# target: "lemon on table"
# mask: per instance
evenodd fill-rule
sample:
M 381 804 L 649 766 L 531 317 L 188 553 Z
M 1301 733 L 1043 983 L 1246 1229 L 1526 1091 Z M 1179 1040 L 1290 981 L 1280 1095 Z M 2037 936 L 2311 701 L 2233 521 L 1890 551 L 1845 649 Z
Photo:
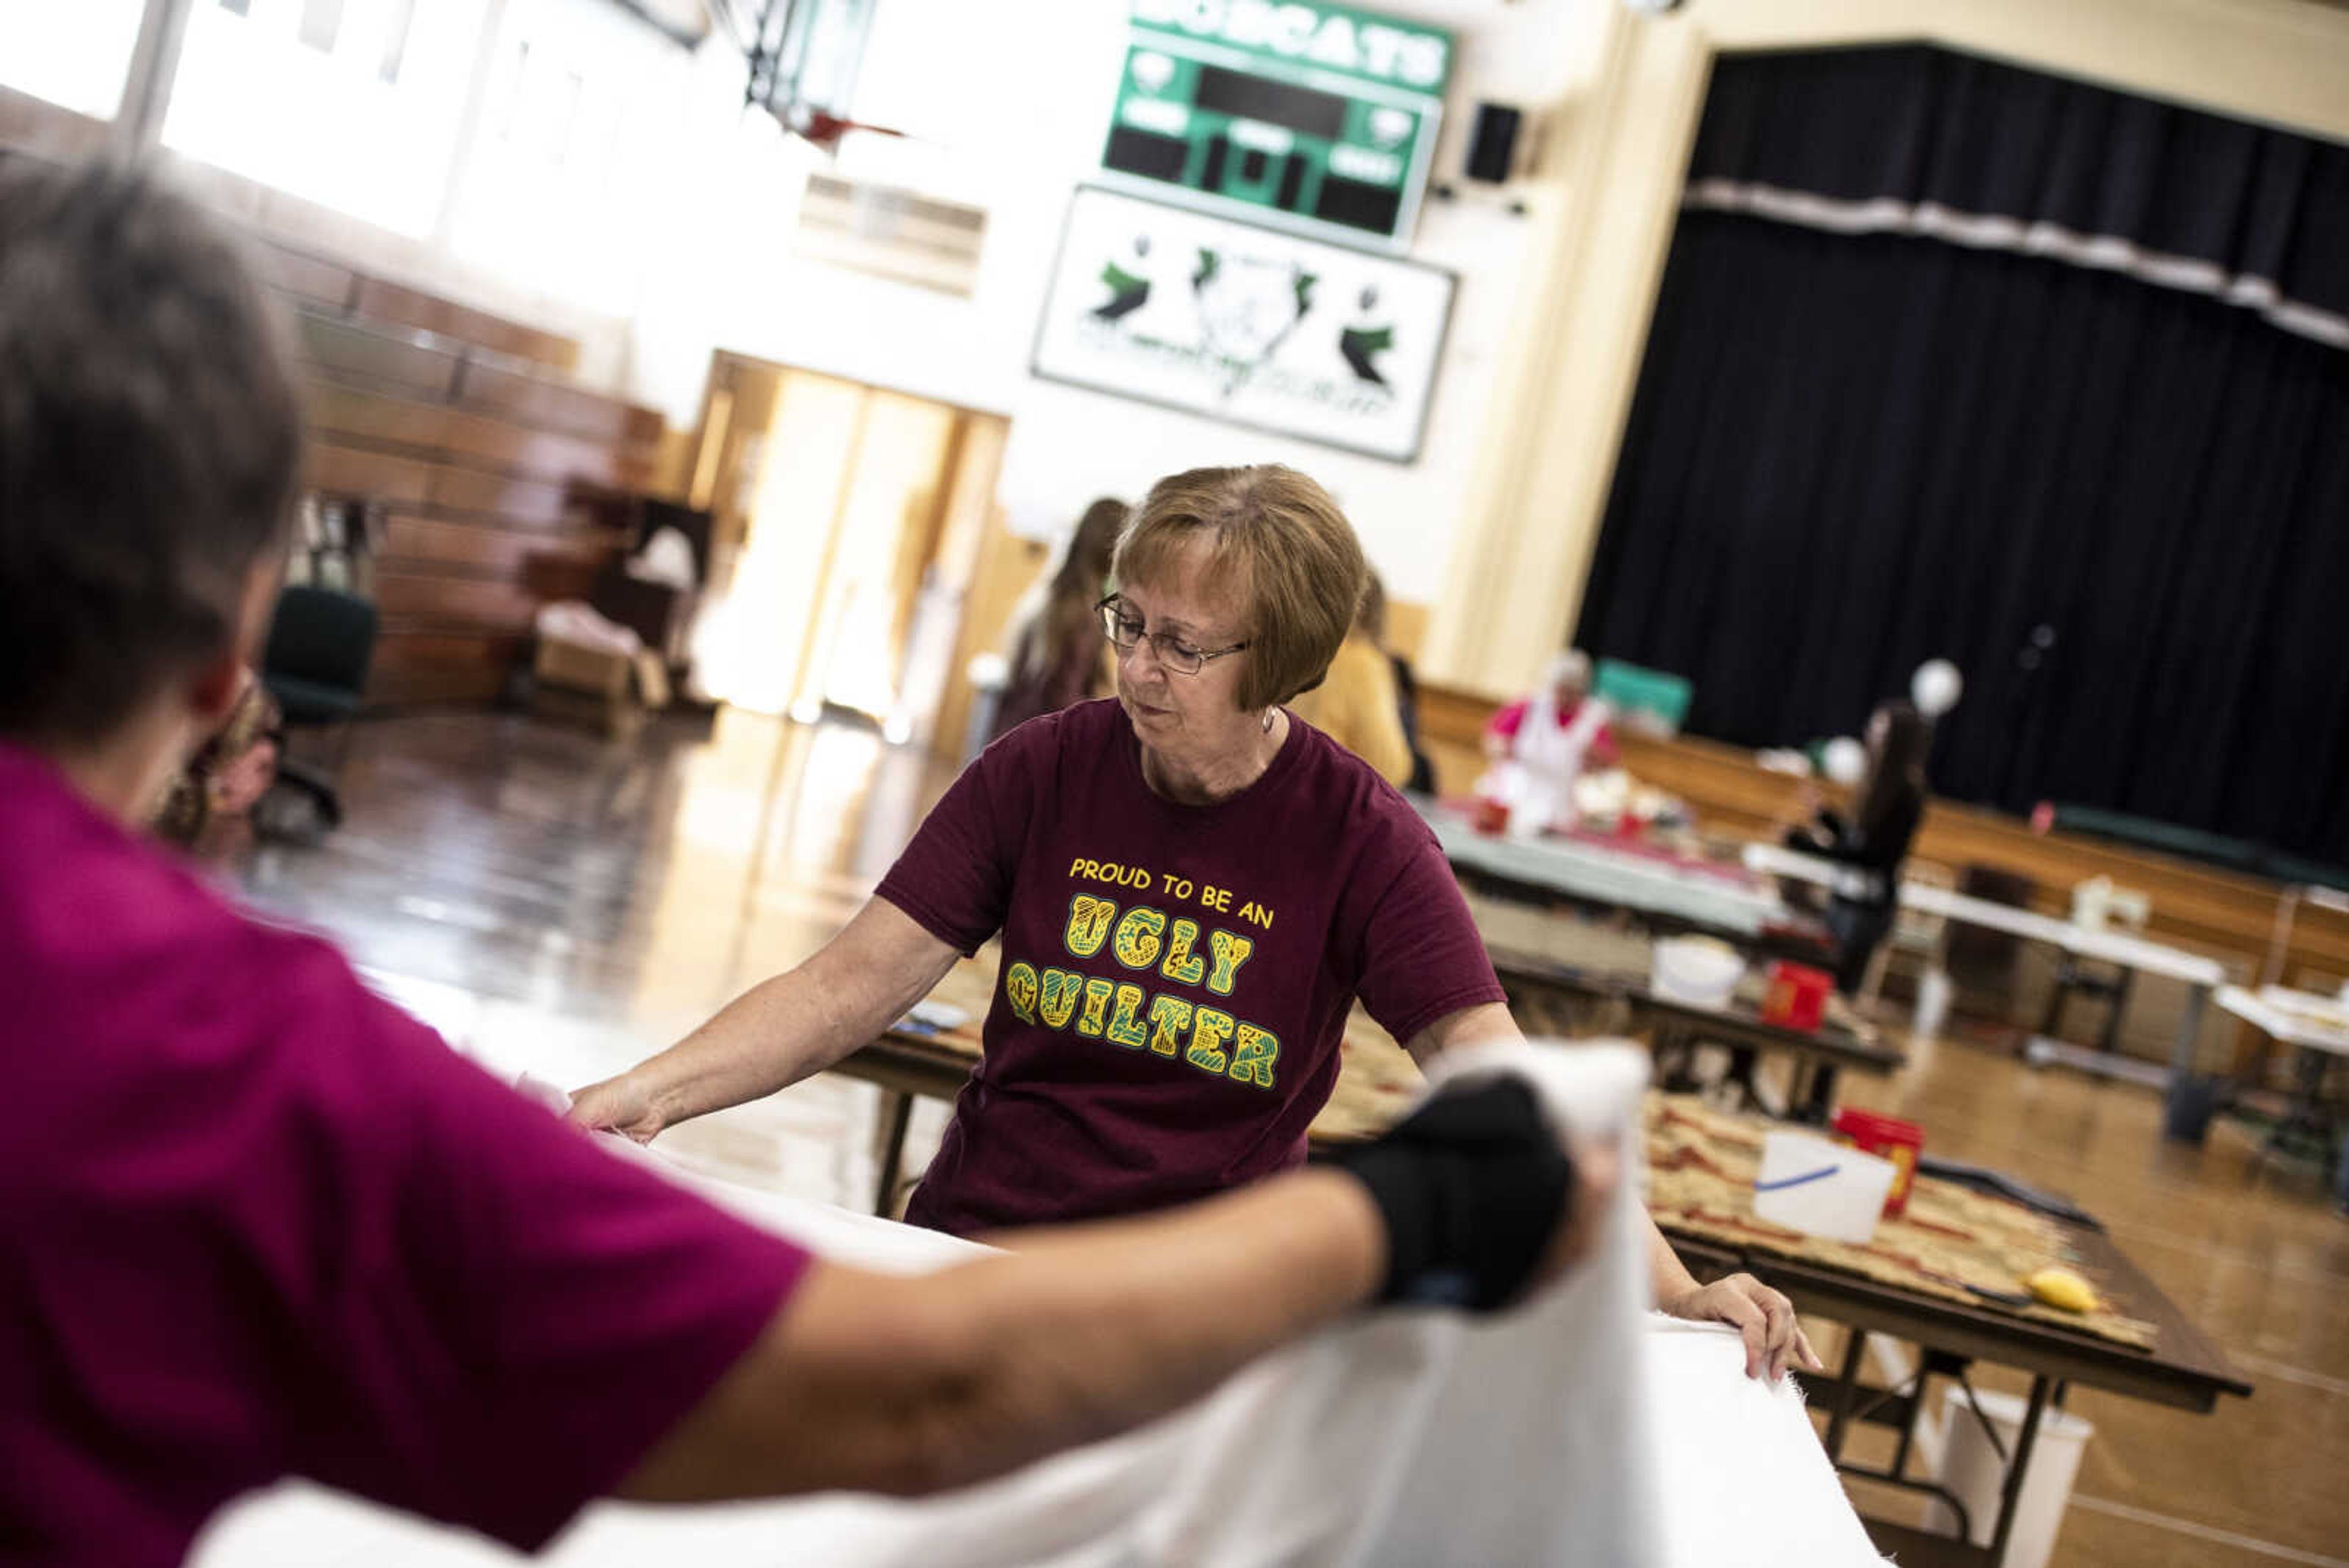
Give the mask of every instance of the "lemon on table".
M 2095 1291 L 2082 1276 L 2067 1268 L 2049 1267 L 2034 1272 L 2023 1282 L 2033 1297 L 2045 1303 L 2067 1311 L 2087 1313 L 2095 1310 L 2099 1303 Z

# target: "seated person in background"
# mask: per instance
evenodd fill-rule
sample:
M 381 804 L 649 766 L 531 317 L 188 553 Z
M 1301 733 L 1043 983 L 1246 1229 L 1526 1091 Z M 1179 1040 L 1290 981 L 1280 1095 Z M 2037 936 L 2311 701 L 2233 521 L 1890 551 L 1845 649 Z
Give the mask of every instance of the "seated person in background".
M 1355 1002 L 1423 1064 L 1454 1047 L 1521 1036 L 1433 830 L 1361 759 L 1292 716 L 1287 703 L 1319 681 L 1355 623 L 1367 569 L 1352 528 L 1323 487 L 1294 469 L 1269 465 L 1192 470 L 1157 482 L 1122 535 L 1100 632 L 1118 652 L 1118 694 L 1024 724 L 965 768 L 866 903 L 831 942 L 796 968 L 761 981 L 672 1048 L 574 1096 L 574 1118 L 647 1142 L 688 1119 L 769 1095 L 833 1065 L 878 1035 L 967 956 L 999 936 L 1002 954 L 978 1062 L 958 1095 L 951 1125 L 905 1210 L 909 1221 L 961 1235 L 1132 1215 L 1197 1199 L 1303 1165 L 1309 1127 L 1337 1084 L 1345 1023 Z M 1788 1302 L 1745 1273 L 1700 1286 L 1651 1223 L 1645 1228 L 1654 1302 L 1675 1316 L 1734 1323 L 1746 1332 L 1750 1371 L 1783 1369 L 1803 1345 Z
M 1606 703 L 1588 698 L 1591 672 L 1588 657 L 1576 649 L 1554 654 L 1535 693 L 1501 708 L 1486 724 L 1484 747 L 1492 765 L 1477 792 L 1508 804 L 1521 829 L 1536 830 L 1570 818 L 1573 784 L 1586 766 L 1611 767 L 1619 760 Z
M 1015 610 L 1008 656 L 1009 680 L 998 704 L 990 740 L 1034 718 L 1106 693 L 1114 677 L 1098 632 L 1098 603 L 1105 591 L 1117 537 L 1127 517 L 1127 506 L 1115 499 L 1104 498 L 1094 501 L 1081 516 L 1058 569 Z
M 1420 743 L 1415 675 L 1410 661 L 1386 645 L 1386 597 L 1381 579 L 1374 570 L 1370 575 L 1361 619 L 1371 640 L 1385 651 L 1393 676 L 1400 722 L 1412 762 L 1412 772 L 1402 787 L 1415 794 L 1433 794 L 1437 786 L 1432 763 Z
M 1474 1310 L 1504 1305 L 1587 1251 L 1613 1151 L 1560 1149 L 1521 1081 L 1452 1090 L 1343 1165 L 1282 1176 L 1185 1210 L 1045 1238 L 926 1277 L 895 1278 L 828 1262 L 734 1219 L 508 1090 L 367 988 L 326 942 L 246 918 L 138 833 L 162 789 L 236 701 L 274 601 L 301 451 L 298 396 L 257 281 L 202 213 L 135 171 L 0 171 L 0 999 L 7 1111 L 0 1129 L 0 1557 L 30 1564 L 156 1568 L 181 1562 L 209 1515 L 238 1494 L 295 1473 L 534 1550 L 596 1495 L 683 1501 L 851 1488 L 916 1494 L 969 1483 L 1176 1409 L 1258 1355 L 1375 1301 L 1415 1298 L 1438 1276 L 1467 1282 Z
M 278 706 L 259 680 L 248 674 L 243 690 L 219 730 L 204 742 L 172 782 L 150 824 L 157 836 L 202 860 L 221 861 L 233 849 L 239 833 L 274 778 L 283 741 Z
M 1837 940 L 1837 989 L 1847 997 L 1860 991 L 1872 953 L 1889 932 L 1896 914 L 1899 871 L 1921 819 L 1928 794 L 1925 764 L 1932 736 L 1932 726 L 1908 700 L 1892 700 L 1877 708 L 1866 731 L 1867 765 L 1848 818 L 1815 803 L 1810 820 L 1788 832 L 1788 846 L 1832 858 L 1849 869 L 1830 889 L 1826 923 Z
M 1319 684 L 1297 696 L 1288 705 L 1290 711 L 1365 762 L 1388 783 L 1402 787 L 1412 780 L 1414 760 L 1395 682 L 1394 668 L 1381 644 L 1386 597 L 1375 574 L 1371 572 L 1360 608 Z

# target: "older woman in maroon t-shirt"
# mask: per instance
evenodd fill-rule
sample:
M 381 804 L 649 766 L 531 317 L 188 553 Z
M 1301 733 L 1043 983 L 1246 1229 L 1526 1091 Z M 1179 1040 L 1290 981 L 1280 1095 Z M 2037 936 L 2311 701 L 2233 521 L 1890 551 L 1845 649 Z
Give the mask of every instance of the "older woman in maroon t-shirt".
M 768 1094 L 841 1061 L 929 991 L 957 959 L 1000 934 L 1002 971 L 984 1028 L 984 1049 L 907 1218 L 959 1234 L 1134 1212 L 1187 1201 L 1302 1163 L 1308 1127 L 1336 1083 L 1344 1022 L 1355 999 L 1416 1057 L 1517 1033 L 1480 940 L 1434 837 L 1391 785 L 1281 705 L 1319 682 L 1352 622 L 1368 571 L 1351 528 L 1318 483 L 1285 467 L 1186 472 L 1158 483 L 1120 538 L 1102 627 L 1119 652 L 1117 696 L 1033 720 L 997 742 L 957 780 L 866 906 L 831 944 L 799 968 L 759 985 L 674 1048 L 577 1096 L 575 1116 L 646 1140 L 685 1118 Z M 1658 1235 L 1651 1241 L 1657 1299 L 1667 1310 L 1746 1327 L 1754 1368 L 1781 1369 L 1801 1342 L 1786 1300 L 1745 1276 L 1699 1288 Z

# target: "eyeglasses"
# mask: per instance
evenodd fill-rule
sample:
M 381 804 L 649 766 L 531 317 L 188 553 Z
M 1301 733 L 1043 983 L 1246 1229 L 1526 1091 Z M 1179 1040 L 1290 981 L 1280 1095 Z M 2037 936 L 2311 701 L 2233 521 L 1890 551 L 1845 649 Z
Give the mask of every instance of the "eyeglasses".
M 1112 594 L 1096 606 L 1106 638 L 1122 652 L 1132 652 L 1146 637 L 1153 644 L 1159 661 L 1172 671 L 1186 675 L 1198 675 L 1207 661 L 1242 650 L 1250 645 L 1246 639 L 1216 649 L 1201 649 L 1171 633 L 1146 631 L 1144 621 L 1132 611 L 1120 596 Z

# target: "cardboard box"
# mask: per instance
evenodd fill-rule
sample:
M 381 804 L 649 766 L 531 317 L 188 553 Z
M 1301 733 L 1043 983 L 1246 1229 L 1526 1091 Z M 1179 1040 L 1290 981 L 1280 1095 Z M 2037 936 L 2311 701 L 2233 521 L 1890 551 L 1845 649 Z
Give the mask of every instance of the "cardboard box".
M 542 637 L 537 643 L 533 669 L 537 686 L 612 699 L 630 697 L 634 680 L 635 660 L 629 655 Z
M 574 691 L 542 683 L 533 691 L 532 711 L 543 718 L 589 729 L 613 739 L 632 741 L 642 729 L 647 710 L 627 692 L 613 695 Z

